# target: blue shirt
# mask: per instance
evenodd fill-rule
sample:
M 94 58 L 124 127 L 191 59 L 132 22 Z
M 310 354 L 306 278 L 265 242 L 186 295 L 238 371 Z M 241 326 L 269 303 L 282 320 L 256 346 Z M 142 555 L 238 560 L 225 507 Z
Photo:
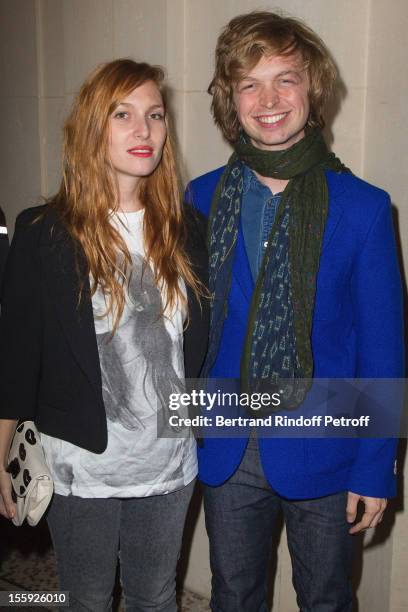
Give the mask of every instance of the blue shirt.
M 253 171 L 247 166 L 243 164 L 243 190 L 241 212 L 241 220 L 245 246 L 253 279 L 256 282 L 262 261 L 268 242 L 268 238 L 276 216 L 282 193 L 273 194 L 270 189 L 260 182 Z

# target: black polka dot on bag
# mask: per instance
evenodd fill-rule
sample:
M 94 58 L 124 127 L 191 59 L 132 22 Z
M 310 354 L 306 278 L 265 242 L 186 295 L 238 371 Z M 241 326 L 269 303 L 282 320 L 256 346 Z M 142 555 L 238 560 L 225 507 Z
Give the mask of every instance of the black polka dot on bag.
M 34 445 L 36 444 L 36 438 L 33 430 L 28 428 L 25 434 L 25 438 L 26 440 L 29 444 Z
M 24 469 L 23 476 L 23 481 L 25 486 L 27 487 L 31 480 L 31 477 L 28 469 Z
M 15 457 L 9 464 L 7 468 L 7 470 L 11 475 L 14 480 L 19 474 L 21 470 L 21 467 L 19 461 L 17 457 Z
M 26 451 L 25 447 L 23 443 L 20 443 L 19 448 L 19 456 L 22 461 L 24 461 L 26 457 Z

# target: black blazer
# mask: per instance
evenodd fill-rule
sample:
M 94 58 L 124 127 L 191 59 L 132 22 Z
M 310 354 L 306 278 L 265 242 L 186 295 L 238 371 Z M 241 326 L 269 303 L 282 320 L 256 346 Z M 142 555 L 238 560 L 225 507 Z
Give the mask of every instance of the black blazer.
M 54 209 L 43 206 L 25 210 L 19 215 L 4 274 L 0 328 L 0 418 L 28 418 L 35 421 L 40 431 L 65 440 L 95 453 L 102 453 L 107 447 L 107 421 L 102 396 L 101 376 L 89 283 L 84 253 L 73 241 L 61 223 Z M 209 318 L 209 301 L 204 298 L 198 303 L 192 291 L 188 287 L 188 302 L 190 322 L 184 334 L 185 369 L 187 378 L 198 377 L 207 349 Z M 186 205 L 186 220 L 188 229 L 187 252 L 197 276 L 206 286 L 208 265 L 204 234 L 205 223 L 192 208 Z M 79 278 L 83 279 L 84 287 L 81 301 L 78 305 Z M 42 213 L 39 221 L 32 222 Z

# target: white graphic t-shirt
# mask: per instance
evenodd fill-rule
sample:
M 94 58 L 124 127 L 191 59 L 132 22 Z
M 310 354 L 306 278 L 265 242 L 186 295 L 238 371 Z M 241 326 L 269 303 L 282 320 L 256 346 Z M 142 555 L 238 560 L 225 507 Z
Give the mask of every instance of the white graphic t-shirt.
M 106 311 L 105 295 L 98 289 L 92 299 L 95 326 L 102 377 L 102 388 L 108 428 L 108 447 L 102 454 L 95 454 L 59 439 L 41 434 L 48 464 L 54 479 L 56 493 L 84 497 L 142 497 L 168 493 L 184 487 L 194 479 L 197 473 L 195 441 L 191 433 L 185 431 L 183 437 L 160 437 L 168 422 L 168 398 L 170 393 L 180 391 L 180 381 L 184 376 L 183 347 L 183 323 L 186 312 L 179 307 L 160 315 L 166 293 L 155 285 L 152 269 L 145 263 L 143 243 L 143 210 L 130 213 L 117 213 L 112 219 L 127 244 L 133 263 L 124 310 L 117 330 L 112 337 L 112 317 L 103 316 Z

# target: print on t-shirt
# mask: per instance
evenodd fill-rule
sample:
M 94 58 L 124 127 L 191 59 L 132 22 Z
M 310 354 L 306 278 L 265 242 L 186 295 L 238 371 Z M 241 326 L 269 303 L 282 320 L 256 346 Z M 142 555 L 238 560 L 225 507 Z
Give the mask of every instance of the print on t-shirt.
M 172 364 L 173 341 L 165 326 L 164 319 L 161 315 L 162 296 L 155 282 L 152 270 L 145 262 L 141 255 L 133 253 L 132 258 L 133 265 L 128 287 L 128 294 L 120 324 L 113 336 L 110 331 L 97 334 L 97 339 L 103 383 L 103 397 L 108 420 L 120 422 L 126 429 L 144 429 L 144 419 L 152 414 L 168 412 L 169 394 L 182 391 L 181 381 Z M 169 421 L 164 414 L 159 425 L 164 428 Z M 163 435 L 164 430 L 158 430 L 158 436 Z

